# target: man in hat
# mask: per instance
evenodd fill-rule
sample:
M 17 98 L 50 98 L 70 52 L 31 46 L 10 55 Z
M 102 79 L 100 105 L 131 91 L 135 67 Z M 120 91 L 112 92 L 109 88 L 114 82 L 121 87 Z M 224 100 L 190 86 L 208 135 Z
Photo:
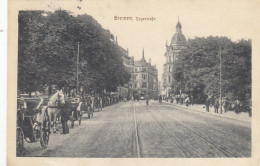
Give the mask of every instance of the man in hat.
M 68 106 L 68 102 L 64 101 L 65 102 L 64 104 L 60 103 L 59 105 L 61 110 L 61 118 L 62 128 L 63 130 L 61 134 L 68 134 L 69 132 L 69 128 L 67 122 L 69 119 L 69 115 L 70 111 Z M 61 97 L 63 97 L 65 101 L 65 95 L 63 93 L 63 89 L 64 87 L 62 83 L 61 82 L 58 86 L 59 93 L 61 93 L 58 95 L 64 95 Z
M 206 107 L 206 111 L 209 112 L 210 101 L 210 97 L 208 97 L 205 102 Z

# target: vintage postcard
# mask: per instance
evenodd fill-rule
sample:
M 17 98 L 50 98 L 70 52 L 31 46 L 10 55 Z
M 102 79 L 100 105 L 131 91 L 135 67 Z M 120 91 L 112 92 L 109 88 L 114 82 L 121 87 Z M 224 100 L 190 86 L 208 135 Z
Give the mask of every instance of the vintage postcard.
M 107 0 L 9 0 L 8 13 L 8 106 L 7 161 L 8 165 L 146 165 L 260 165 L 259 142 L 259 125 L 258 98 L 259 86 L 257 46 L 260 24 L 258 20 L 260 15 L 260 1 L 232 0 L 211 1 L 199 0 L 192 1 L 171 0 L 153 1 Z

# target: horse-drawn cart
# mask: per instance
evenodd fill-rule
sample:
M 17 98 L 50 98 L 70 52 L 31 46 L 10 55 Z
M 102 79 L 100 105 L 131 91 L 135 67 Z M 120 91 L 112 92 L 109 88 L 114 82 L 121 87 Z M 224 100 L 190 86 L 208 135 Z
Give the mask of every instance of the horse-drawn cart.
M 17 118 L 16 139 L 16 152 L 17 156 L 22 156 L 22 155 L 24 151 L 24 141 L 31 143 L 37 142 L 39 141 L 42 148 L 46 148 L 48 144 L 49 140 L 50 129 L 48 115 L 46 109 L 43 108 L 43 98 L 18 98 L 17 103 Z
M 93 111 L 92 104 L 93 106 L 91 99 L 87 97 L 84 99 L 82 99 L 78 97 L 72 97 L 74 98 L 69 98 L 68 101 L 70 109 L 71 114 L 70 112 L 71 127 L 73 128 L 74 126 L 74 122 L 77 121 L 78 121 L 80 126 L 83 114 L 87 113 L 88 114 L 88 118 L 93 117 Z
M 80 126 L 82 118 L 81 106 L 82 108 L 82 100 L 81 102 L 80 98 L 74 97 L 76 98 L 72 98 L 68 99 L 68 100 L 70 107 L 71 114 L 70 118 L 71 122 L 71 126 L 73 129 L 74 125 L 74 121 L 78 121 Z

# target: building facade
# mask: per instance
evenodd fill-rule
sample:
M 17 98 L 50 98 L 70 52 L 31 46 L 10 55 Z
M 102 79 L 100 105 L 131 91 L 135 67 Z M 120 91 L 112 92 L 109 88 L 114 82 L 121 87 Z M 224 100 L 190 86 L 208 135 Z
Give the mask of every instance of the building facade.
M 119 46 L 117 42 L 117 37 L 115 41 L 115 43 L 118 47 L 122 53 L 122 58 L 124 66 L 126 67 L 129 72 L 131 76 L 131 77 L 128 83 L 117 87 L 117 91 L 119 96 L 122 97 L 136 97 L 136 96 L 140 97 L 141 94 L 149 95 L 149 98 L 153 98 L 157 96 L 158 96 L 158 70 L 156 69 L 156 65 L 152 65 L 151 62 L 151 58 L 147 63 L 144 55 L 144 51 L 143 49 L 142 59 L 139 61 L 134 61 L 134 57 L 130 57 L 129 55 L 129 51 L 128 49 L 126 50 L 120 46 Z
M 129 81 L 129 83 L 127 83 L 122 86 L 118 86 L 117 89 L 119 96 L 124 97 L 132 96 L 131 95 L 131 87 L 132 87 L 131 83 L 133 80 L 134 63 L 134 57 L 131 57 L 130 58 L 128 49 L 126 50 L 123 48 L 119 46 L 118 46 L 121 51 L 123 54 L 122 58 L 124 66 L 126 67 L 128 71 L 131 75 L 131 77 Z
M 169 46 L 166 41 L 166 51 L 164 55 L 166 59 L 166 63 L 163 66 L 162 83 L 162 87 L 161 94 L 167 96 L 165 97 L 169 97 L 171 93 L 171 89 L 173 82 L 173 67 L 177 60 L 180 55 L 181 50 L 186 48 L 186 39 L 184 35 L 182 33 L 182 26 L 178 18 L 178 21 L 176 25 L 176 31 L 171 40 L 171 42 Z
M 142 94 L 147 96 L 148 94 L 150 99 L 155 98 L 157 95 L 158 97 L 158 70 L 156 69 L 156 65 L 152 65 L 151 62 L 151 58 L 147 63 L 144 55 L 144 51 L 143 49 L 142 59 L 139 61 L 134 61 L 134 68 L 132 76 L 132 80 L 130 83 L 131 86 L 130 86 L 132 93 L 133 97 L 138 96 L 143 95 Z

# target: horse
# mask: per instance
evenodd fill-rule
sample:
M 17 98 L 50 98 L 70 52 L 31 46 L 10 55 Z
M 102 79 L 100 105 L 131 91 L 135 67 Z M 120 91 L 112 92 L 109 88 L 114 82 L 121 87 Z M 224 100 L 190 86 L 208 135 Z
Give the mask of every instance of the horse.
M 49 118 L 49 123 L 50 121 L 51 126 L 53 126 L 53 132 L 56 133 L 56 125 L 57 125 L 56 123 L 57 119 L 61 114 L 61 106 L 64 106 L 65 104 L 65 97 L 61 89 L 60 91 L 58 91 L 52 96 L 51 97 L 48 103 L 48 107 L 47 110 Z

